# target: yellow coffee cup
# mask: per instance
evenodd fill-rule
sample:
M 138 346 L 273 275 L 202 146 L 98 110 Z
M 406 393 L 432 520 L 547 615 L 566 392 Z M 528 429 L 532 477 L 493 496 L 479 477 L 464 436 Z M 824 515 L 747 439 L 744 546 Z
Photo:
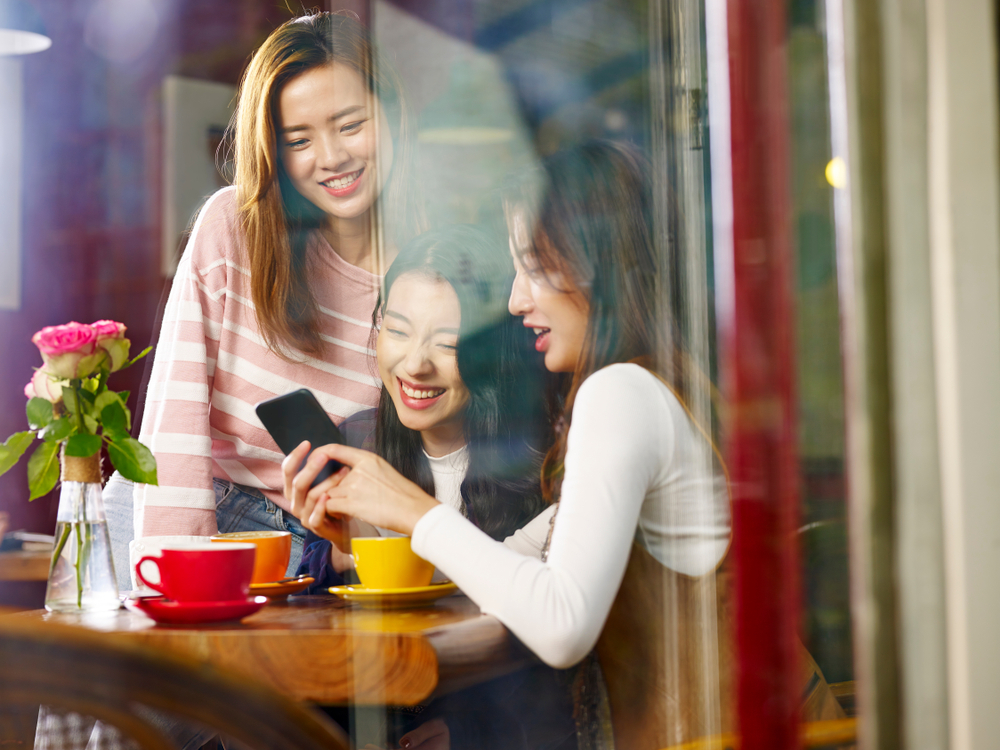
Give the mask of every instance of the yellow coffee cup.
M 289 564 L 291 551 L 291 533 L 287 531 L 253 531 L 218 534 L 211 537 L 212 542 L 223 543 L 252 543 L 256 545 L 257 551 L 251 583 L 256 584 L 268 583 L 284 578 Z
M 409 537 L 356 537 L 351 540 L 351 547 L 357 573 L 365 588 L 378 589 L 411 588 L 430 585 L 435 566 L 413 553 Z

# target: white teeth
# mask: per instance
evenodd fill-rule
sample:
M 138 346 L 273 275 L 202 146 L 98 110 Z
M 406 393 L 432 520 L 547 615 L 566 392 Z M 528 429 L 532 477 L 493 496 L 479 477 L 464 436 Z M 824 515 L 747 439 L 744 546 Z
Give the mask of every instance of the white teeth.
M 550 330 L 551 329 L 543 328 L 534 328 L 531 330 L 533 330 L 536 335 L 536 336 L 544 332 L 546 332 Z
M 434 398 L 444 393 L 446 389 L 420 390 L 413 389 L 401 382 L 400 384 L 403 392 L 408 396 L 412 398 L 421 399 Z
M 344 177 L 336 179 L 329 180 L 323 183 L 326 186 L 335 189 L 339 189 L 347 187 L 355 182 L 361 174 L 362 170 L 360 170 Z

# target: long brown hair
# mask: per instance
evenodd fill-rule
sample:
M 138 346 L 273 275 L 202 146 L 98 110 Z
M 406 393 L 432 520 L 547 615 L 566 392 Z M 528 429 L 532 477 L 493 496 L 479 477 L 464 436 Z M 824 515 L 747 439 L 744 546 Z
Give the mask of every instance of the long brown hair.
M 558 499 L 574 400 L 581 385 L 591 374 L 610 364 L 637 361 L 658 372 L 683 401 L 689 388 L 674 314 L 663 309 L 659 262 L 653 239 L 649 169 L 640 155 L 630 146 L 597 140 L 558 153 L 544 161 L 539 172 L 521 180 L 505 196 L 505 213 L 517 253 L 532 255 L 543 272 L 561 272 L 588 299 L 589 311 L 584 343 L 569 384 L 563 390 L 562 408 L 552 408 L 552 414 L 561 414 L 554 443 L 546 455 L 542 469 L 542 487 L 547 501 Z M 680 217 L 673 201 L 668 208 L 668 225 L 676 229 Z
M 349 16 L 323 12 L 292 19 L 274 31 L 254 54 L 241 83 L 238 107 L 234 117 L 237 196 L 251 279 L 252 296 L 261 332 L 270 349 L 284 358 L 283 343 L 315 356 L 324 347 L 315 324 L 318 309 L 308 281 L 307 250 L 312 233 L 326 221 L 326 215 L 298 193 L 287 178 L 279 156 L 277 127 L 279 95 L 290 80 L 309 70 L 336 62 L 348 65 L 357 72 L 386 115 L 394 145 L 394 158 L 390 178 L 373 210 L 373 236 L 401 245 L 423 228 L 422 216 L 409 183 L 412 171 L 411 122 L 399 78 L 377 52 L 364 26 Z

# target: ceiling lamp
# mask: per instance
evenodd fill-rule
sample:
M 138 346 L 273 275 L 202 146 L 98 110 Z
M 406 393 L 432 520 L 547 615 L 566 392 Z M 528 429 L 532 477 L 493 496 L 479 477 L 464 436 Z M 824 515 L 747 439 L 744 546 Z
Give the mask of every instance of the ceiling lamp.
M 0 55 L 17 55 L 34 53 L 48 49 L 53 42 L 47 35 L 40 14 L 25 0 L 0 0 Z

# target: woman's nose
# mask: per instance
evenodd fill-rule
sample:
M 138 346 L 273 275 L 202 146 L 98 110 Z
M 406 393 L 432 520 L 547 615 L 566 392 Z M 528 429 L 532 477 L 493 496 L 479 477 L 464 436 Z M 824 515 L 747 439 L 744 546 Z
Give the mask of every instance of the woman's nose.
M 518 271 L 515 276 L 509 299 L 508 309 L 511 314 L 517 316 L 523 316 L 530 312 L 533 308 L 533 302 L 530 291 L 530 287 L 526 278 L 522 272 Z
M 343 140 L 339 137 L 335 135 L 329 135 L 321 139 L 319 146 L 319 152 L 318 156 L 319 166 L 335 173 L 342 171 L 341 167 L 346 166 L 351 157 L 344 145 Z
M 402 364 L 406 373 L 412 376 L 424 376 L 432 373 L 434 368 L 429 356 L 427 349 L 424 345 L 412 346 Z

